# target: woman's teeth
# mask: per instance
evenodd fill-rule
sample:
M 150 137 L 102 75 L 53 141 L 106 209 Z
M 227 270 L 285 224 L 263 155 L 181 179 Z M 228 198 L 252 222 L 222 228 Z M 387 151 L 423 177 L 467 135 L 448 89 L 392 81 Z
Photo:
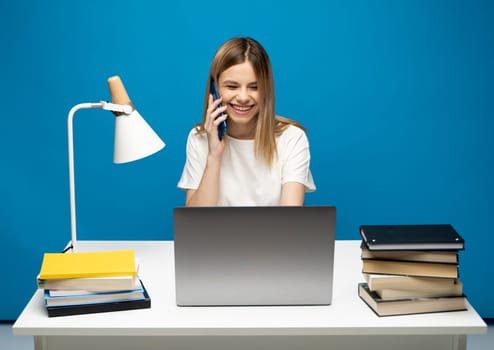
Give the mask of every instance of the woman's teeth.
M 233 109 L 238 110 L 236 111 L 244 112 L 248 111 L 253 107 L 251 106 L 246 106 L 232 105 Z

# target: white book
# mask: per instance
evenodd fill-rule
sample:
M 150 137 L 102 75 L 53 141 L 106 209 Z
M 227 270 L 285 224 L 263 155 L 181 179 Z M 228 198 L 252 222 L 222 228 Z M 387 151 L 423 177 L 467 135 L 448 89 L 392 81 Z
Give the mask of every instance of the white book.
M 119 301 L 135 300 L 144 298 L 144 289 L 139 281 L 139 286 L 135 289 L 131 290 L 98 292 L 91 292 L 83 291 L 82 294 L 58 296 L 51 295 L 50 290 L 45 290 L 44 298 L 46 306 L 60 306 L 75 305 L 103 303 Z

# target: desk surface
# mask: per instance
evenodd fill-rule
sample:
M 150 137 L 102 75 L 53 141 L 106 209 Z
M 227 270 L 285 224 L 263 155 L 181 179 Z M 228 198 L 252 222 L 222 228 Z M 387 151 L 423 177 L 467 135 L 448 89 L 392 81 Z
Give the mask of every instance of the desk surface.
M 18 335 L 44 336 L 99 335 L 113 336 L 124 335 L 155 336 L 179 335 L 348 335 L 393 334 L 397 335 L 414 334 L 473 334 L 486 332 L 486 324 L 467 301 L 467 311 L 389 317 L 379 318 L 359 298 L 357 292 L 357 284 L 362 281 L 360 253 L 360 241 L 337 241 L 335 247 L 334 285 L 332 306 L 220 307 L 177 307 L 175 303 L 175 294 L 173 241 L 78 241 L 78 251 L 89 251 L 134 248 L 140 263 L 140 275 L 151 297 L 152 307 L 148 309 L 48 318 L 43 305 L 42 291 L 38 289 L 13 326 L 13 334 Z

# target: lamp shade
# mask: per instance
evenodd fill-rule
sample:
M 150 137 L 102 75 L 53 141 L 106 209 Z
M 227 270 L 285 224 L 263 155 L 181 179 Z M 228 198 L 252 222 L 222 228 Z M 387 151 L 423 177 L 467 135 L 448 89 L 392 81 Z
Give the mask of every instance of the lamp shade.
M 143 119 L 136 109 L 130 115 L 120 115 L 115 118 L 114 153 L 114 163 L 124 163 L 134 161 L 151 155 L 159 151 L 166 146 L 165 144 L 144 119 Z
M 116 115 L 114 145 L 114 163 L 124 163 L 134 161 L 151 155 L 161 150 L 165 144 L 135 109 L 119 76 L 112 76 L 107 80 L 113 103 L 124 105 L 130 105 L 133 111 L 129 114 L 121 113 L 113 113 Z

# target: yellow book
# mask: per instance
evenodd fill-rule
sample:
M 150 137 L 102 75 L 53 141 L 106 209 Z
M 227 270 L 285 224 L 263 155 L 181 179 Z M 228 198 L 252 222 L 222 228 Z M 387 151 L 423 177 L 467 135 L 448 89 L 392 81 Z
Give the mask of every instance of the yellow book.
M 44 280 L 53 279 L 78 278 L 105 277 L 128 276 L 136 276 L 137 272 L 134 253 L 134 250 L 118 250 L 116 251 L 88 252 L 60 253 L 45 253 L 44 255 L 39 278 Z

